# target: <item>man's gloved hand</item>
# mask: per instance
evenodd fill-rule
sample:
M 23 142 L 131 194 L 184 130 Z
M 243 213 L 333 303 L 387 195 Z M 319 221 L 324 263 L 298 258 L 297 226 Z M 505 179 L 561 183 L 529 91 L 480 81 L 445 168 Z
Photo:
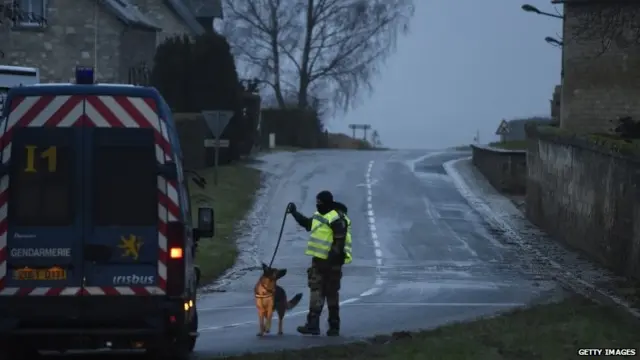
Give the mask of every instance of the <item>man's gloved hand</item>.
M 291 202 L 287 205 L 287 213 L 293 213 L 297 211 L 297 208 L 295 204 Z

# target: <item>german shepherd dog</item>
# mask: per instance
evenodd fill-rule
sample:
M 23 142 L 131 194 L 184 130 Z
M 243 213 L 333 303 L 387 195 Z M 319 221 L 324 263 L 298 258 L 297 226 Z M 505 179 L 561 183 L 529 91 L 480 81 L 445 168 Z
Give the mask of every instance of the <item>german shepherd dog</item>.
M 283 319 L 287 311 L 295 307 L 300 301 L 302 297 L 302 293 L 296 294 L 291 300 L 287 301 L 286 293 L 284 289 L 277 285 L 277 280 L 286 275 L 287 269 L 281 269 L 271 268 L 263 263 L 262 268 L 263 272 L 255 286 L 254 290 L 259 319 L 259 331 L 257 336 L 262 336 L 266 333 L 270 333 L 273 314 L 276 310 L 279 319 L 278 328 L 278 335 L 283 335 Z

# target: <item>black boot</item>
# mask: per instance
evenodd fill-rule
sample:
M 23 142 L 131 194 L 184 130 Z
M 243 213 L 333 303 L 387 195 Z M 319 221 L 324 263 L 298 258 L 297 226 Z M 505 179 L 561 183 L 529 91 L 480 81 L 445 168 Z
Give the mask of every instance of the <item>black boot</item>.
M 329 307 L 329 318 L 328 320 L 329 328 L 326 334 L 328 336 L 339 336 L 340 334 L 340 325 L 339 308 L 335 307 Z
M 300 333 L 304 335 L 320 335 L 319 320 L 320 320 L 318 315 L 313 314 L 309 313 L 307 317 L 307 321 L 305 325 L 297 327 L 297 331 Z

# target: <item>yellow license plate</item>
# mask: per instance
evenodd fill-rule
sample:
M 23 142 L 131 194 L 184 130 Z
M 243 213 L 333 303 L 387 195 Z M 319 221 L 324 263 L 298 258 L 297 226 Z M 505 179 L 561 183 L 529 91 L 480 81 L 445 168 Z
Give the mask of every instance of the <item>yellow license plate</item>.
M 14 280 L 37 280 L 41 281 L 56 280 L 67 280 L 67 274 L 66 270 L 60 268 L 40 269 L 30 269 L 16 269 L 13 274 Z

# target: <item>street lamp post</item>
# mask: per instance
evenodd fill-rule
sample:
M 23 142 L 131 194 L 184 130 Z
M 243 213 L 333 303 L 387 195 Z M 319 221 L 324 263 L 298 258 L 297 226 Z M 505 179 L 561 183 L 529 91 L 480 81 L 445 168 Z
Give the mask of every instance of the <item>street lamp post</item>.
M 528 12 L 536 13 L 537 14 L 556 18 L 563 19 L 564 17 L 560 15 L 546 12 L 544 12 L 533 6 L 529 4 L 525 4 L 521 7 L 523 11 Z
M 563 46 L 563 42 L 555 38 L 551 37 L 547 36 L 549 37 L 545 37 L 545 41 L 550 44 L 556 46 L 561 47 Z
M 521 7 L 523 11 L 537 14 L 541 15 L 555 18 L 563 20 L 562 29 L 562 41 L 551 37 L 546 37 L 545 40 L 548 43 L 561 48 L 561 92 L 560 96 L 561 98 L 560 102 L 563 103 L 564 83 L 564 70 L 565 56 L 564 39 L 566 38 L 565 29 L 565 16 L 542 11 L 535 7 L 529 4 L 525 4 Z M 560 122 L 562 119 L 562 114 L 560 114 Z

